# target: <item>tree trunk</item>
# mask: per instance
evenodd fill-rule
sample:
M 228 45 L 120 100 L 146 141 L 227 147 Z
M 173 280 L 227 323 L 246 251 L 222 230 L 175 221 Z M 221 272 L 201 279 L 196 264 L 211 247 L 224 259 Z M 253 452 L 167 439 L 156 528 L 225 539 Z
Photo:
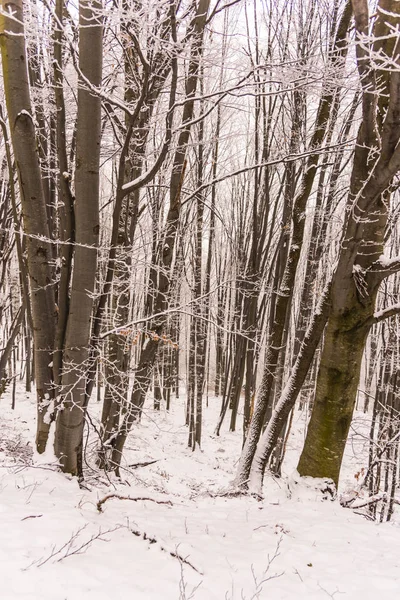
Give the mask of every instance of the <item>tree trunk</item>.
M 51 246 L 49 242 L 49 229 L 45 198 L 41 174 L 30 95 L 23 18 L 23 0 L 16 0 L 4 6 L 5 10 L 0 16 L 0 33 L 4 86 L 14 155 L 17 166 L 23 216 L 24 228 L 26 234 L 27 260 L 31 297 L 35 355 L 35 372 L 38 406 L 36 443 L 38 452 L 44 452 L 48 438 L 49 424 L 47 413 L 53 394 L 51 362 L 54 340 L 55 318 L 55 308 Z
M 86 382 L 87 378 L 93 297 L 96 279 L 97 251 L 99 236 L 99 170 L 101 123 L 101 101 L 99 96 L 90 89 L 83 78 L 89 81 L 92 86 L 100 87 L 102 77 L 102 47 L 103 31 L 101 11 L 103 5 L 97 0 L 93 2 L 82 0 L 79 7 L 79 65 L 77 131 L 75 190 L 76 194 L 75 205 L 76 238 L 70 307 L 67 324 L 63 362 L 62 389 L 62 402 L 58 416 L 56 431 L 55 450 L 64 471 L 81 476 L 82 466 L 80 462 L 86 401 Z
M 342 316 L 331 317 L 325 335 L 318 376 L 314 404 L 304 449 L 298 467 L 299 475 L 311 475 L 315 477 L 327 477 L 338 483 L 340 467 L 352 418 L 356 397 L 362 358 L 369 327 L 358 323 L 350 328 L 346 327 L 346 321 Z
M 387 19 L 398 22 L 400 7 L 392 0 L 381 0 L 373 33 L 377 36 L 376 42 L 359 43 L 356 48 L 359 74 L 363 90 L 362 105 L 362 121 L 358 135 L 347 207 L 347 221 L 332 289 L 332 310 L 322 351 L 313 411 L 298 468 L 301 475 L 330 478 L 338 484 L 341 464 L 356 398 L 361 365 L 366 339 L 373 317 L 379 283 L 389 274 L 374 268 L 380 264 L 390 198 L 389 187 L 393 177 L 400 168 L 400 152 L 398 146 L 400 135 L 400 76 L 398 70 L 380 71 L 372 57 L 378 51 L 389 59 L 398 61 L 398 39 L 395 48 Z M 369 18 L 367 0 L 352 0 L 358 40 L 369 36 Z M 385 100 L 379 106 L 376 93 L 378 82 Z
M 173 261 L 181 208 L 181 190 L 185 173 L 187 148 L 194 111 L 194 98 L 197 87 L 203 40 L 210 0 L 200 0 L 193 21 L 193 38 L 186 85 L 186 102 L 184 106 L 182 120 L 183 125 L 178 140 L 178 144 L 173 163 L 170 185 L 170 202 L 165 231 L 159 252 L 159 264 L 152 266 L 152 271 L 159 268 L 158 279 L 155 291 L 151 290 L 147 303 L 151 300 L 152 310 L 156 313 L 161 313 L 166 309 L 170 287 L 169 273 Z M 161 317 L 149 323 L 150 334 L 143 340 L 139 363 L 136 371 L 134 384 L 127 412 L 116 438 L 112 459 L 112 464 L 116 466 L 117 472 L 121 461 L 123 448 L 128 434 L 134 422 L 140 416 L 148 389 L 151 381 L 151 376 L 160 338 L 165 326 L 165 317 Z M 154 294 L 154 298 L 149 298 Z

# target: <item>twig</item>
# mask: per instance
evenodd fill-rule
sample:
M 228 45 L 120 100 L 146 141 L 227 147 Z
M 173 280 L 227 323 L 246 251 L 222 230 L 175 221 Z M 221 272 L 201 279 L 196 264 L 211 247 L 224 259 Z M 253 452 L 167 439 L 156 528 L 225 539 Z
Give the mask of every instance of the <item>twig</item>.
M 255 586 L 255 591 L 249 600 L 254 600 L 260 598 L 260 595 L 262 592 L 264 584 L 273 579 L 281 577 L 284 573 L 284 571 L 270 575 L 268 574 L 274 561 L 280 556 L 280 547 L 283 540 L 283 536 L 281 536 L 278 541 L 273 556 L 267 555 L 267 565 L 262 575 L 262 579 L 259 579 L 256 575 L 253 564 L 251 565 L 251 569 L 254 582 Z
M 179 591 L 180 593 L 179 600 L 192 600 L 194 597 L 196 592 L 203 582 L 201 581 L 194 587 L 193 588 L 189 596 L 186 595 L 187 585 L 184 576 L 183 564 L 181 560 L 180 559 L 180 564 L 181 576 L 179 584 Z
M 178 553 L 178 548 L 177 546 L 176 551 L 172 551 L 167 549 L 161 545 L 159 541 L 154 537 L 146 535 L 146 532 L 142 532 L 138 530 L 130 530 L 134 535 L 141 538 L 146 541 L 147 541 L 151 544 L 155 544 L 155 543 L 159 544 L 161 550 L 167 553 L 171 556 L 178 559 L 180 562 L 189 566 L 200 575 L 205 574 L 201 570 L 197 569 L 187 558 Z
M 160 459 L 156 459 L 154 460 L 130 464 L 129 463 L 128 468 L 136 468 L 148 466 L 153 464 L 157 462 L 159 462 Z
M 387 492 L 382 492 L 364 499 L 362 498 L 354 497 L 348 500 L 343 499 L 340 503 L 342 507 L 347 508 L 357 509 L 369 506 L 387 498 Z
M 111 493 L 100 499 L 97 503 L 97 510 L 102 513 L 102 505 L 110 499 L 116 498 L 120 500 L 141 501 L 150 501 L 159 504 L 164 504 L 172 506 L 173 505 L 171 501 L 162 501 L 147 497 L 137 497 L 125 496 L 115 493 Z
M 319 582 L 317 582 L 319 588 L 331 598 L 334 599 L 334 596 L 337 594 L 341 594 L 344 592 L 340 592 L 340 591 L 337 587 L 335 591 L 331 593 L 326 590 L 326 589 L 321 586 Z
M 75 543 L 79 536 L 86 528 L 88 524 L 85 524 L 72 534 L 68 541 L 58 548 L 54 545 L 51 552 L 47 557 L 43 557 L 33 562 L 23 570 L 28 570 L 31 566 L 41 567 L 52 559 L 56 559 L 52 562 L 59 562 L 73 555 L 77 555 L 85 553 L 89 546 L 96 540 L 103 541 L 110 541 L 102 536 L 115 531 L 125 526 L 122 525 L 118 525 L 111 529 L 104 531 L 99 530 L 97 534 L 92 535 L 88 540 L 84 542 L 79 546 L 75 547 Z

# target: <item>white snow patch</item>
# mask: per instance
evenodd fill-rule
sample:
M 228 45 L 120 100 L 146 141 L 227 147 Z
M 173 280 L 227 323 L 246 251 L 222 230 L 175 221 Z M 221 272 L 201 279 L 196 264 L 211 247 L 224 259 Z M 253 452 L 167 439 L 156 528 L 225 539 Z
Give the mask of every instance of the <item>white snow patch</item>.
M 278 480 L 267 477 L 264 489 L 266 499 L 261 503 L 252 498 L 230 498 L 214 495 L 233 479 L 242 442 L 241 423 L 236 433 L 228 432 L 226 423 L 220 438 L 213 434 L 220 407 L 220 399 L 210 398 L 208 407 L 204 407 L 204 432 L 202 451 L 193 452 L 187 448 L 187 429 L 184 425 L 185 399 L 172 399 L 172 414 L 147 408 L 128 440 L 121 481 L 94 470 L 97 442 L 95 437 L 88 438 L 86 458 L 91 468 L 86 473 L 85 489 L 80 488 L 77 481 L 57 471 L 52 447 L 54 424 L 47 453 L 29 460 L 26 449 L 33 453 L 35 399 L 20 387 L 15 408 L 12 412 L 8 393 L 1 397 L 2 435 L 0 446 L 0 560 L 2 576 L 0 597 L 5 600 L 126 600 L 179 600 L 190 597 L 194 600 L 294 600 L 324 600 L 329 595 L 357 600 L 397 600 L 400 583 L 399 531 L 398 522 L 379 525 L 369 522 L 340 506 L 338 501 L 322 501 L 321 488 L 326 482 L 286 476 L 295 468 L 301 445 L 304 421 L 303 414 L 297 411 L 289 441 L 284 477 Z M 345 485 L 351 489 L 365 444 L 366 417 L 356 413 L 353 441 L 346 449 Z M 148 501 L 108 500 L 100 513 L 96 506 L 99 499 L 111 492 L 172 502 L 172 506 Z M 91 418 L 97 421 L 100 405 L 94 401 L 91 405 Z M 150 466 L 133 469 L 127 466 L 150 460 L 158 461 Z

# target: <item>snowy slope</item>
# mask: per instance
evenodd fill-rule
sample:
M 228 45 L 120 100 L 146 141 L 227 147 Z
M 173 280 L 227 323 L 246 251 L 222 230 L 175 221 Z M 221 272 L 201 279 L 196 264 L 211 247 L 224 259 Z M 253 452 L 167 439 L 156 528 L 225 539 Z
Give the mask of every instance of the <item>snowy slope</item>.
M 397 523 L 376 525 L 341 507 L 338 502 L 323 501 L 314 484 L 287 477 L 266 482 L 266 498 L 262 503 L 250 498 L 230 498 L 216 495 L 232 480 L 241 445 L 241 433 L 225 433 L 219 438 L 212 436 L 220 403 L 213 399 L 205 413 L 204 451 L 193 453 L 186 448 L 187 432 L 183 424 L 183 400 L 174 401 L 172 414 L 148 412 L 128 441 L 127 464 L 156 460 L 154 464 L 136 469 L 126 468 L 122 483 L 87 468 L 86 489 L 79 488 L 78 482 L 56 471 L 51 453 L 39 458 L 32 452 L 35 400 L 20 390 L 15 411 L 10 411 L 7 393 L 1 400 L 0 469 L 0 600 L 181 600 L 320 599 L 332 597 L 353 600 L 398 599 L 400 592 L 400 530 Z M 98 512 L 97 501 L 108 493 L 147 498 L 172 504 L 160 504 L 147 500 L 136 501 L 109 499 Z M 288 470 L 294 464 L 301 438 L 297 434 L 291 437 Z M 350 445 L 347 462 L 350 484 L 357 465 Z M 87 447 L 88 464 L 93 464 L 96 439 L 90 438 Z M 98 406 L 92 406 L 94 420 Z

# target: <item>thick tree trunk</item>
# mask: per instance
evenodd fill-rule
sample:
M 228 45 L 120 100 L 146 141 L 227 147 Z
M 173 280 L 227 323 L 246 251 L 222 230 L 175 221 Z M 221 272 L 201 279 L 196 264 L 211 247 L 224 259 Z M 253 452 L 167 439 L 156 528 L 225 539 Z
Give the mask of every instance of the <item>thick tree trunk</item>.
M 329 319 L 329 323 L 325 335 L 318 376 L 314 404 L 304 449 L 298 467 L 299 475 L 311 475 L 315 477 L 328 477 L 338 484 L 340 468 L 354 409 L 359 379 L 361 364 L 366 338 L 368 334 L 368 326 L 359 324 L 349 328 L 346 325 L 347 318 L 339 315 Z
M 393 21 L 398 22 L 400 15 L 398 3 L 388 0 L 381 0 L 378 7 L 379 18 L 376 22 L 374 33 L 377 37 L 378 47 L 371 41 L 357 45 L 358 68 L 363 90 L 363 113 L 354 158 L 347 212 L 346 228 L 332 290 L 332 310 L 322 351 L 313 411 L 298 469 L 301 475 L 331 478 L 337 485 L 343 455 L 356 399 L 358 382 L 366 339 L 372 321 L 379 284 L 387 274 L 376 272 L 374 266 L 379 264 L 383 248 L 390 196 L 388 191 L 392 178 L 400 168 L 400 153 L 398 146 L 400 135 L 400 78 L 398 70 L 380 71 L 372 59 L 372 53 L 379 50 L 382 57 L 387 53 L 388 59 L 398 60 L 398 52 L 393 46 L 387 16 Z M 353 0 L 357 36 L 362 39 L 369 36 L 368 4 L 366 0 Z M 377 100 L 377 81 L 386 88 L 385 101 L 379 106 Z M 379 112 L 385 108 L 385 119 Z
M 35 373 L 38 404 L 36 445 L 39 452 L 44 452 L 47 443 L 49 428 L 47 413 L 53 394 L 51 362 L 54 340 L 55 318 L 55 308 L 51 246 L 49 242 L 49 229 L 45 198 L 40 166 L 30 95 L 23 17 L 23 0 L 16 0 L 10 3 L 2 2 L 2 12 L 0 16 L 0 33 L 4 86 L 14 155 L 17 167 L 25 234 L 26 232 L 27 262 L 29 276 L 35 351 Z

